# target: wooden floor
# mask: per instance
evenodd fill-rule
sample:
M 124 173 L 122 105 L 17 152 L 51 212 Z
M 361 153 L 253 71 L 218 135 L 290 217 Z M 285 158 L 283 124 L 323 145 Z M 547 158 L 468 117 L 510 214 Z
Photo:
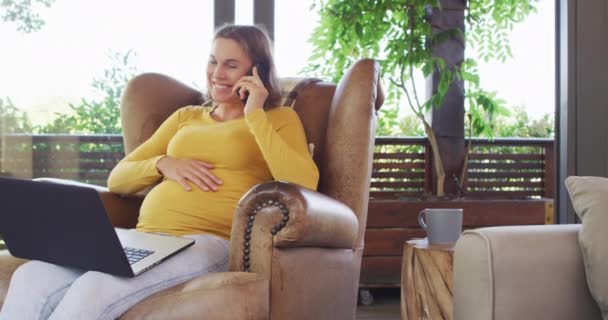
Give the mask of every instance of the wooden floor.
M 368 306 L 360 305 L 357 308 L 356 320 L 400 320 L 400 291 L 397 287 L 393 289 L 370 289 L 374 299 L 373 304 Z

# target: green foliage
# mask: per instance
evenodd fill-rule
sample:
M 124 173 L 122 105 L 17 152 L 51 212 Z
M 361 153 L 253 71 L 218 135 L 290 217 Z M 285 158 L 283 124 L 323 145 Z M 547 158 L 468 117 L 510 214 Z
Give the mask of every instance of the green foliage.
M 124 88 L 129 80 L 137 73 L 137 69 L 131 65 L 130 59 L 133 55 L 132 51 L 125 53 L 120 53 L 114 52 L 107 55 L 111 62 L 111 66 L 105 70 L 102 77 L 93 79 L 91 86 L 102 95 L 100 99 L 90 99 L 82 98 L 78 104 L 70 104 L 70 113 L 57 113 L 55 119 L 51 122 L 36 129 L 40 133 L 50 133 L 93 134 L 98 133 L 109 134 L 116 134 L 121 132 L 120 121 L 120 99 Z
M 390 105 L 385 108 L 380 109 L 378 119 L 378 126 L 376 134 L 380 136 L 389 136 L 398 134 L 397 130 L 398 126 L 399 117 L 398 112 L 399 111 L 397 107 L 393 105 L 391 107 Z
M 508 40 L 508 32 L 511 31 L 516 24 L 522 21 L 532 12 L 536 12 L 535 4 L 536 0 L 471 0 L 467 2 L 468 4 L 468 10 L 466 11 L 467 31 L 467 44 L 475 48 L 479 55 L 479 58 L 485 61 L 496 59 L 503 61 L 512 56 L 512 52 Z
M 491 138 L 496 134 L 496 124 L 495 120 L 500 116 L 510 116 L 510 111 L 506 108 L 504 100 L 497 98 L 497 94 L 494 92 L 487 92 L 482 89 L 478 89 L 470 91 L 467 97 L 469 108 L 468 112 L 469 118 L 469 124 L 471 131 L 470 135 L 474 137 L 479 136 L 485 136 Z
M 553 115 L 546 114 L 539 119 L 535 119 L 531 120 L 523 107 L 519 106 L 514 108 L 511 117 L 498 117 L 495 126 L 497 136 L 508 137 L 523 137 L 546 138 L 554 137 L 555 129 Z
M 424 130 L 416 116 L 412 115 L 406 115 L 401 118 L 398 124 L 399 129 L 402 135 L 409 136 L 424 136 L 425 133 Z
M 471 116 L 471 120 L 474 124 L 472 137 L 484 137 L 488 138 L 501 137 L 540 138 L 550 138 L 554 137 L 554 119 L 552 115 L 546 114 L 539 119 L 531 119 L 523 107 L 517 106 L 512 108 L 509 112 L 498 112 L 493 118 L 492 124 L 483 127 L 484 130 L 480 130 L 476 123 L 478 118 L 487 118 L 482 111 L 479 115 Z M 424 131 L 420 124 L 419 120 L 413 115 L 406 115 L 402 117 L 397 117 L 398 111 L 394 105 L 390 105 L 385 109 L 381 109 L 378 121 L 379 125 L 377 131 L 377 136 L 424 136 Z M 471 125 L 471 121 L 467 121 L 467 128 Z
M 309 39 L 313 46 L 313 52 L 306 72 L 338 82 L 345 70 L 358 59 L 372 57 L 378 60 L 384 73 L 383 78 L 389 80 L 390 84 L 387 88 L 389 101 L 398 101 L 402 98 L 423 126 L 431 148 L 436 180 L 435 186 L 437 197 L 443 197 L 446 176 L 442 158 L 435 132 L 424 116 L 432 109 L 442 107 L 449 89 L 460 90 L 469 103 L 467 115 L 470 121 L 470 133 L 491 135 L 493 131 L 492 123 L 495 115 L 507 113 L 504 103 L 493 93 L 481 89 L 474 59 L 447 63 L 444 59 L 435 54 L 434 50 L 447 41 L 460 44 L 464 49 L 465 41 L 464 29 L 473 31 L 472 41 L 482 52 L 481 58 L 487 60 L 492 58 L 505 59 L 511 53 L 506 32 L 533 9 L 528 0 L 471 0 L 463 2 L 466 20 L 470 25 L 463 28 L 447 28 L 432 15 L 441 10 L 442 0 L 316 0 L 313 6 L 318 10 L 320 22 Z M 380 115 L 387 118 L 380 121 L 380 133 L 392 133 L 395 128 L 397 111 L 390 108 Z M 422 96 L 415 79 L 422 75 L 435 77 L 433 90 Z M 465 119 L 454 119 L 454 121 L 465 121 Z
M 422 71 L 429 73 L 436 69 L 445 70 L 445 61 L 432 57 L 432 52 L 426 41 L 435 41 L 445 35 L 433 36 L 430 24 L 426 20 L 426 4 L 436 7 L 440 6 L 438 1 L 416 0 L 399 0 L 387 1 L 381 0 L 359 1 L 339 0 L 315 1 L 320 17 L 320 22 L 313 32 L 310 40 L 314 47 L 307 72 L 319 73 L 321 77 L 338 81 L 349 65 L 363 57 L 377 57 L 386 76 L 392 81 L 388 89 L 389 96 L 398 99 L 405 94 L 414 113 L 419 114 L 433 104 L 420 102 L 417 88 L 407 86 L 408 82 L 414 78 L 416 72 Z M 451 82 L 451 74 L 444 73 L 441 89 Z M 442 97 L 441 93 L 430 99 L 439 103 Z
M 24 112 L 18 109 L 11 100 L 8 96 L 5 100 L 0 98 L 0 134 L 17 133 L 27 133 L 32 132 L 32 126 L 29 118 L 26 112 Z
M 0 3 L 0 13 L 2 21 L 17 23 L 17 30 L 27 33 L 35 32 L 40 30 L 44 24 L 44 21 L 38 12 L 36 12 L 39 6 L 46 6 L 47 8 L 51 6 L 55 0 L 2 0 Z
M 473 119 L 475 133 L 491 133 L 492 116 L 506 113 L 504 101 L 497 99 L 496 94 L 487 92 L 479 88 L 479 79 L 474 58 L 469 58 L 452 67 L 447 67 L 444 60 L 433 55 L 432 47 L 449 39 L 464 39 L 461 29 L 433 30 L 429 17 L 433 11 L 441 10 L 441 0 L 374 0 L 364 1 L 342 0 L 316 0 L 312 7 L 319 12 L 320 21 L 309 39 L 313 46 L 313 52 L 305 71 L 319 77 L 338 81 L 347 67 L 360 58 L 373 57 L 379 61 L 383 71 L 383 78 L 389 81 L 386 106 L 404 97 L 408 106 L 422 123 L 425 115 L 432 107 L 440 107 L 450 86 L 455 82 L 464 82 L 463 90 L 469 104 L 469 112 Z M 497 59 L 503 60 L 512 55 L 507 35 L 514 25 L 535 10 L 533 0 L 470 0 L 465 11 L 467 26 L 467 44 L 477 48 L 482 60 Z M 422 100 L 422 90 L 416 87 L 414 78 L 421 75 L 427 77 L 432 73 L 439 75 L 437 90 L 427 100 Z M 381 123 L 381 132 L 395 131 L 385 128 L 385 124 L 398 122 L 395 118 L 390 118 Z M 381 115 L 391 117 L 396 113 L 388 110 Z
M 388 105 L 379 110 L 378 123 L 378 127 L 376 133 L 377 136 L 424 136 L 424 130 L 421 126 L 419 119 L 414 115 L 399 116 L 399 111 L 396 105 L 392 104 L 393 105 Z

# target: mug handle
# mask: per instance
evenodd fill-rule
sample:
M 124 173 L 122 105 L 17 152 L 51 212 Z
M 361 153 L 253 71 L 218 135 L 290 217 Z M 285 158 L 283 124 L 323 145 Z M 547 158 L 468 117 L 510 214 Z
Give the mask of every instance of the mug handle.
M 427 229 L 427 225 L 425 219 L 425 210 L 423 210 L 419 213 L 418 217 L 418 221 L 420 226 L 426 231 Z

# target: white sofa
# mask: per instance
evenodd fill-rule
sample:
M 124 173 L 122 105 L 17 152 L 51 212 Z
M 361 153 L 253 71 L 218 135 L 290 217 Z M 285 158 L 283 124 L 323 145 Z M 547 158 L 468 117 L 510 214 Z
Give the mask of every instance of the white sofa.
M 585 277 L 585 269 L 577 238 L 581 225 L 546 225 L 544 226 L 517 226 L 484 228 L 466 231 L 457 243 L 455 250 L 454 273 L 454 311 L 456 320 L 598 320 L 602 319 L 598 306 L 590 294 Z

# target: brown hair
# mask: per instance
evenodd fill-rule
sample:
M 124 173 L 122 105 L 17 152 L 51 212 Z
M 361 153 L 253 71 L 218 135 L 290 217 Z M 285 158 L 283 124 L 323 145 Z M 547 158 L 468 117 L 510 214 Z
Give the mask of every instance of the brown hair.
M 278 106 L 281 99 L 281 94 L 272 51 L 272 43 L 267 33 L 262 27 L 251 25 L 236 25 L 228 24 L 217 29 L 213 39 L 223 38 L 235 40 L 245 51 L 252 61 L 254 66 L 257 66 L 258 72 L 264 85 L 268 92 L 268 96 L 264 105 L 264 109 L 270 109 Z

